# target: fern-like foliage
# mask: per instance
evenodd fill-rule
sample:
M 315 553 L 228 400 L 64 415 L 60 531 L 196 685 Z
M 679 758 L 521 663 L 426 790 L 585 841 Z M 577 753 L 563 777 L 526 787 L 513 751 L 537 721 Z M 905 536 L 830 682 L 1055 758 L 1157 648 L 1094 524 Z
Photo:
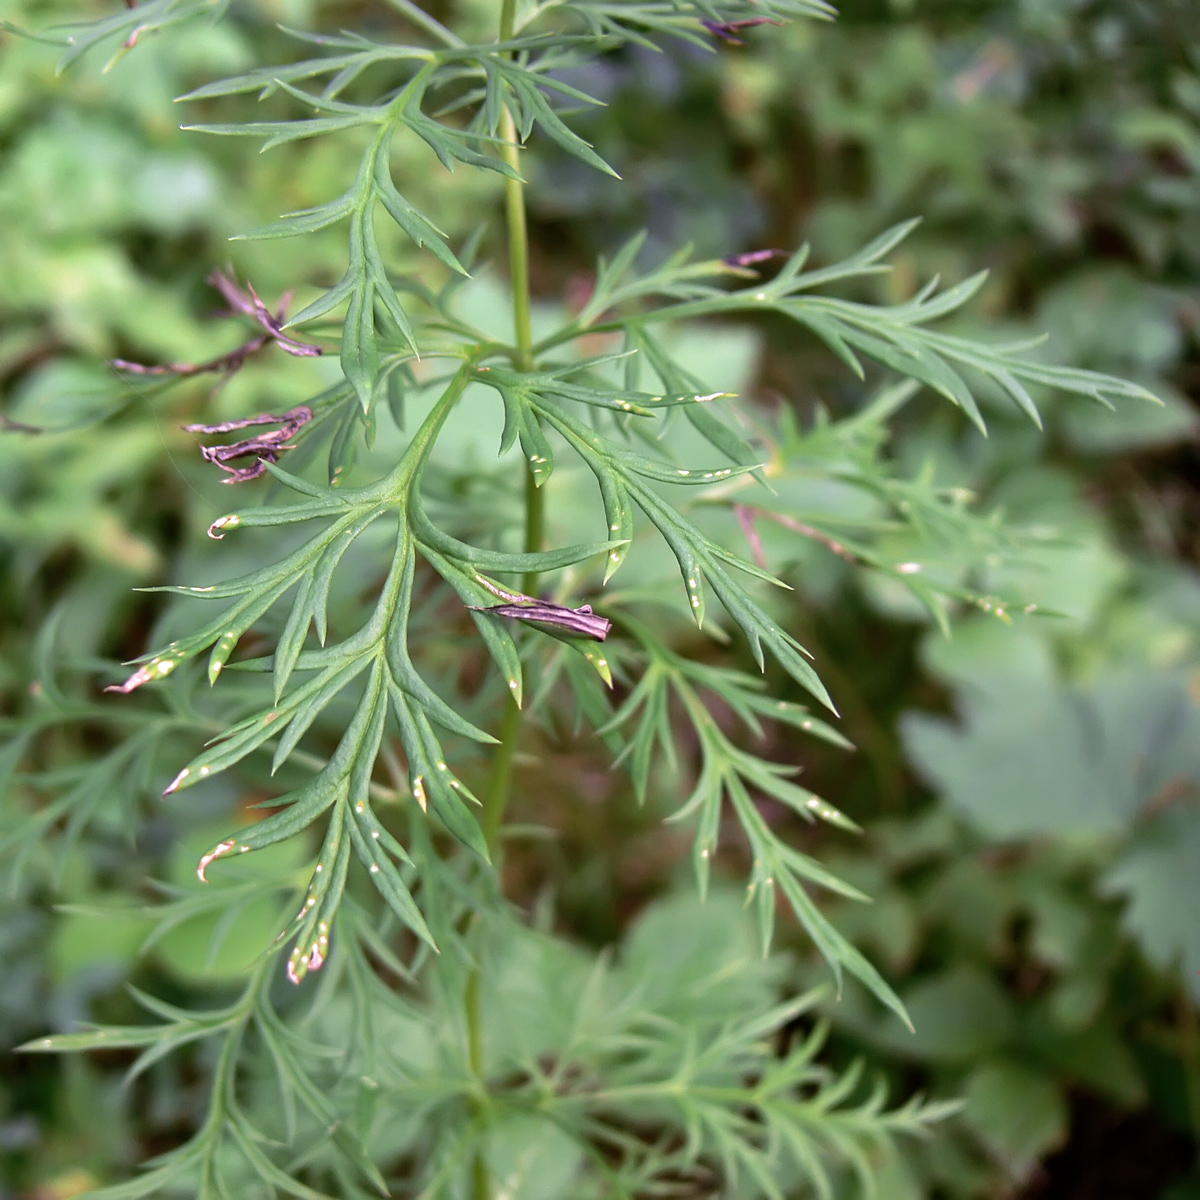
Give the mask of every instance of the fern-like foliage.
M 751 1195 L 781 1196 L 792 1177 L 832 1196 L 831 1157 L 870 1175 L 865 1146 L 945 1114 L 916 1104 L 891 1112 L 815 1066 L 819 1033 L 774 1053 L 770 1041 L 807 1011 L 812 998 L 688 1017 L 608 986 L 603 965 L 563 1005 L 578 1016 L 574 1032 L 536 1053 L 487 1059 L 479 1007 L 495 945 L 526 945 L 499 917 L 490 867 L 497 832 L 476 806 L 487 755 L 508 763 L 516 743 L 496 711 L 550 713 L 570 699 L 646 796 L 659 756 L 682 758 L 681 742 L 697 746 L 693 785 L 671 816 L 694 825 L 695 868 L 703 891 L 728 813 L 750 858 L 749 890 L 762 948 L 768 948 L 781 898 L 836 973 L 849 969 L 902 1018 L 905 1010 L 885 980 L 825 916 L 811 888 L 864 899 L 776 831 L 757 803 L 766 797 L 805 818 L 853 830 L 845 816 L 746 745 L 768 722 L 839 743 L 832 717 L 771 696 L 760 677 L 691 660 L 670 647 L 656 621 L 665 595 L 610 585 L 633 545 L 666 545 L 682 579 L 678 604 L 699 626 L 742 642 L 761 671 L 779 671 L 831 712 L 819 671 L 772 601 L 795 560 L 765 528 L 904 586 L 940 620 L 962 603 L 1004 613 L 1014 600 L 987 592 L 979 563 L 1018 550 L 1022 538 L 928 475 L 899 479 L 884 458 L 888 418 L 923 387 L 949 399 L 982 430 L 978 389 L 1002 393 L 1036 421 L 1035 391 L 1052 389 L 1106 402 L 1148 399 L 1133 383 L 1043 362 L 1030 342 L 995 345 L 941 327 L 981 287 L 983 276 L 888 307 L 836 294 L 888 269 L 885 259 L 913 226 L 902 223 L 842 263 L 811 270 L 803 246 L 768 280 L 737 260 L 693 261 L 685 252 L 647 268 L 637 238 L 598 266 L 591 299 L 540 341 L 508 343 L 474 327 L 457 299 L 479 246 L 455 249 L 394 178 L 392 145 L 402 129 L 428 145 L 432 162 L 496 171 L 520 206 L 519 147 L 545 139 L 599 171 L 612 170 L 568 124 L 557 106 L 590 100 L 555 73 L 619 43 L 673 35 L 708 44 L 765 21 L 832 15 L 820 0 L 544 2 L 514 16 L 500 41 L 471 46 L 407 0 L 394 5 L 421 37 L 407 45 L 350 33 L 297 36 L 312 56 L 205 85 L 182 99 L 209 117 L 194 130 L 281 143 L 341 137 L 362 149 L 357 169 L 333 199 L 245 235 L 272 240 L 348 224 L 345 274 L 288 322 L 338 339 L 344 379 L 309 399 L 297 455 L 330 442 L 327 479 L 265 465 L 290 500 L 259 506 L 252 491 L 208 529 L 216 541 L 257 530 L 272 557 L 244 575 L 170 586 L 173 627 L 193 629 L 141 658 L 104 703 L 46 686 L 9 725 L 10 804 L 0 849 L 31 855 L 57 840 L 64 853 L 108 795 L 171 764 L 170 797 L 233 768 L 282 774 L 262 819 L 236 824 L 196 864 L 202 880 L 218 860 L 317 832 L 320 847 L 300 887 L 265 888 L 288 902 L 286 975 L 295 983 L 325 966 L 304 1032 L 272 998 L 273 951 L 256 966 L 240 1000 L 204 1013 L 141 999 L 160 1023 L 45 1039 L 33 1049 L 141 1048 L 134 1071 L 197 1041 L 216 1046 L 209 1114 L 195 1137 L 110 1197 L 178 1190 L 209 1197 L 242 1194 L 249 1179 L 293 1196 L 356 1195 L 398 1183 L 425 1196 L 462 1195 L 464 1163 L 488 1163 L 499 1124 L 526 1121 L 566 1139 L 593 1194 L 639 1196 L 682 1174 L 704 1195 L 740 1185 Z M 667 330 L 679 322 L 780 315 L 828 346 L 853 373 L 899 376 L 855 416 L 802 430 L 790 418 L 753 414 L 674 359 Z M 592 527 L 549 549 L 531 520 L 523 541 L 502 508 L 444 504 L 433 452 L 465 397 L 503 409 L 499 454 L 518 446 L 530 509 L 557 469 L 580 463 L 598 488 Z M 208 3 L 160 0 L 70 32 L 72 58 L 103 42 L 161 29 L 209 9 Z M 395 465 L 372 481 L 343 484 L 359 441 L 370 441 L 384 410 L 402 426 L 407 400 L 429 406 Z M 39 745 L 56 731 L 86 722 L 105 729 L 109 753 L 39 773 Z M 352 558 L 378 551 L 378 585 L 330 637 L 330 592 Z M 493 670 L 477 697 L 459 695 L 439 667 L 468 630 Z M 377 232 L 383 216 L 432 257 L 420 278 L 397 276 Z M 250 1111 L 261 1076 L 274 1076 L 281 1119 L 270 1129 Z M 399 1029 L 434 1048 L 421 1060 L 389 1057 L 387 1038 Z M 153 908 L 161 929 L 198 912 L 194 898 Z M 599 643 L 577 619 L 586 600 L 616 632 Z M 379 894 L 377 911 L 353 894 L 356 861 Z M 679 431 L 707 446 L 704 462 L 678 459 Z M 379 981 L 379 966 L 416 987 L 412 1003 Z M 245 93 L 270 107 L 264 120 L 242 120 Z M 741 719 L 741 734 L 717 723 L 713 697 Z M 855 505 L 814 503 L 810 480 Z M 621 345 L 618 354 L 588 356 L 598 333 Z M 609 996 L 611 1015 L 591 1028 L 596 995 Z M 400 1162 L 423 1164 L 409 1180 L 383 1177 Z M 353 1044 L 320 1024 L 329 1019 L 355 1031 Z M 286 1160 L 270 1141 L 311 1148 Z M 322 1044 L 343 1064 L 329 1071 Z
M 761 958 L 736 935 L 738 909 L 724 896 L 704 908 L 685 908 L 689 943 L 680 955 L 680 913 L 662 909 L 645 919 L 618 963 L 588 959 L 493 914 L 473 949 L 484 961 L 479 983 L 488 1016 L 477 1061 L 461 1035 L 462 994 L 451 987 L 416 1005 L 382 983 L 378 967 L 406 974 L 357 904 L 344 904 L 329 968 L 338 984 L 317 991 L 303 1014 L 281 1012 L 271 996 L 272 957 L 252 972 L 240 996 L 219 1009 L 185 1011 L 138 992 L 135 997 L 155 1021 L 41 1038 L 25 1047 L 34 1052 L 134 1050 L 129 1076 L 133 1080 L 166 1055 L 205 1045 L 216 1060 L 207 1116 L 192 1139 L 128 1183 L 105 1189 L 105 1196 L 130 1198 L 155 1194 L 234 1195 L 255 1180 L 298 1198 L 416 1192 L 433 1199 L 461 1195 L 476 1155 L 496 1162 L 498 1178 L 516 1189 L 551 1165 L 571 1173 L 571 1195 L 634 1197 L 682 1180 L 705 1193 L 727 1186 L 751 1197 L 781 1198 L 793 1182 L 804 1180 L 822 1197 L 833 1197 L 848 1171 L 870 1185 L 873 1160 L 899 1136 L 923 1136 L 958 1105 L 917 1100 L 888 1110 L 881 1085 L 865 1087 L 861 1062 L 839 1076 L 817 1063 L 827 1027 L 809 1016 L 821 992 L 771 1004 L 783 962 Z M 284 1171 L 265 1150 L 273 1139 L 306 1149 Z M 388 1168 L 416 1160 L 429 1165 L 414 1177 Z M 347 1110 L 372 1113 L 370 1124 L 336 1118 Z M 478 1104 L 479 1071 L 489 1087 L 486 1109 Z M 520 971 L 520 1005 L 513 1005 L 514 971 Z

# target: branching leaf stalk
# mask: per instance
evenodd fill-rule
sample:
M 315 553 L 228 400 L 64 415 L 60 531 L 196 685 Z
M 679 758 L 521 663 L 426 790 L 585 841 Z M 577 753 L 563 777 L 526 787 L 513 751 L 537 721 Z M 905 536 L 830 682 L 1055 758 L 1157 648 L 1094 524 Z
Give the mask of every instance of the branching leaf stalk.
M 513 173 L 504 179 L 506 224 L 515 337 L 514 364 L 519 371 L 532 372 L 535 368 L 531 311 L 527 218 L 516 125 L 510 105 L 506 101 L 502 112 L 500 153 Z M 500 834 L 512 786 L 513 762 L 521 735 L 522 709 L 511 694 L 505 698 L 504 713 L 483 802 L 482 829 L 491 858 L 500 880 Z M 475 963 L 467 979 L 464 1003 L 470 1065 L 485 1096 L 486 1086 L 481 1004 L 481 967 Z M 529 463 L 524 465 L 524 496 L 525 514 L 524 553 L 531 554 L 541 551 L 544 537 L 544 495 Z M 480 1144 L 475 1153 L 472 1165 L 472 1200 L 491 1200 L 492 1186 L 486 1155 L 486 1125 L 489 1114 L 486 1097 L 476 1108 L 481 1129 Z M 516 5 L 515 0 L 502 0 L 498 42 L 512 41 Z M 530 568 L 522 578 L 523 593 L 536 596 L 539 572 Z

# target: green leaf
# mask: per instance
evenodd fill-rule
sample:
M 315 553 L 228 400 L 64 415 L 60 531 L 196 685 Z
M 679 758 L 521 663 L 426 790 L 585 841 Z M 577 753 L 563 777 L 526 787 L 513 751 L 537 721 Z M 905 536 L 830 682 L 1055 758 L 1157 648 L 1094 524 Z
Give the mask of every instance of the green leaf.
M 539 84 L 545 87 L 548 81 L 541 80 L 526 67 L 497 58 L 490 58 L 484 62 L 486 69 L 499 75 L 513 91 L 519 106 L 525 114 L 521 136 L 524 141 L 529 135 L 531 126 L 535 123 L 554 141 L 569 154 L 590 166 L 614 178 L 620 177 L 594 150 L 591 145 L 572 131 L 554 111 L 540 89 Z
M 352 191 L 327 204 L 289 213 L 280 219 L 242 234 L 235 235 L 234 240 L 264 240 L 289 237 L 315 232 L 339 222 L 352 214 L 355 206 L 355 197 Z
M 408 888 L 388 853 L 389 847 L 381 841 L 385 832 L 366 807 L 360 812 L 357 806 L 349 829 L 356 853 L 366 867 L 372 882 L 391 909 L 405 925 L 432 948 L 437 949 L 424 918 L 417 907 Z
M 351 237 L 352 251 L 349 273 L 354 275 L 342 337 L 341 362 L 347 379 L 353 387 L 364 412 L 369 409 L 379 368 L 379 363 L 374 308 L 377 280 L 370 272 L 367 239 L 374 243 L 368 214 L 358 213 L 352 221 Z
M 520 707 L 523 697 L 523 676 L 519 653 L 512 635 L 505 626 L 488 618 L 484 612 L 472 611 L 471 617 L 506 685 Z M 494 596 L 478 582 L 474 573 L 457 562 L 424 544 L 418 544 L 420 553 L 456 593 L 467 608 L 485 608 L 493 602 Z
M 272 122 L 220 123 L 182 126 L 185 131 L 205 133 L 222 136 L 260 137 L 264 139 L 263 151 L 298 140 L 340 132 L 366 124 L 374 124 L 377 119 L 371 110 L 351 115 Z
M 1196 856 L 1200 849 L 1200 821 L 1191 807 L 1174 807 L 1160 814 L 1139 830 L 1101 881 L 1102 893 L 1126 899 L 1121 923 L 1147 957 L 1158 968 L 1176 973 L 1193 997 L 1200 998 L 1200 936 L 1191 917 L 1197 887 Z
M 1000 1060 L 976 1067 L 966 1082 L 964 1117 L 974 1128 L 990 1150 L 1001 1158 L 1013 1180 L 1019 1181 L 1029 1177 L 1039 1160 L 1065 1140 L 1069 1125 L 1066 1099 L 1052 1078 L 1045 1073 L 1015 1062 Z
M 974 825 L 996 840 L 1065 832 L 1119 832 L 1130 828 L 1139 811 L 1175 779 L 1200 781 L 1200 715 L 1182 678 L 1158 673 L 1109 676 L 1084 689 L 1064 689 L 1042 680 L 976 672 L 976 687 L 988 686 L 988 693 L 969 704 L 963 726 L 910 713 L 901 726 L 905 742 L 919 768 Z
M 446 266 L 464 276 L 469 274 L 446 243 L 444 235 L 406 200 L 395 187 L 388 163 L 389 138 L 382 146 L 376 160 L 374 183 L 376 194 L 393 221 L 420 247 L 426 247 Z

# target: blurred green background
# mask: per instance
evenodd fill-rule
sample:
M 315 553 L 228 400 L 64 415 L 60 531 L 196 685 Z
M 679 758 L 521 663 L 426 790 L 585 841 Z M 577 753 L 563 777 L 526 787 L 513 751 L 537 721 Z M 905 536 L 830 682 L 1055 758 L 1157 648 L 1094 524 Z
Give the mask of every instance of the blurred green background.
M 821 857 L 877 901 L 833 913 L 903 994 L 918 1034 L 883 1021 L 853 988 L 831 1008 L 839 1060 L 865 1054 L 903 1092 L 921 1086 L 966 1097 L 966 1110 L 939 1137 L 888 1168 L 881 1197 L 1179 1200 L 1200 1196 L 1200 473 L 1200 10 L 1193 0 L 846 0 L 838 23 L 752 31 L 745 48 L 632 50 L 591 65 L 579 79 L 608 106 L 574 119 L 625 180 L 607 180 L 542 146 L 531 170 L 535 292 L 549 302 L 585 296 L 594 259 L 645 226 L 651 260 L 688 241 L 711 256 L 812 241 L 818 260 L 835 261 L 901 218 L 924 216 L 877 296 L 899 301 L 933 273 L 954 282 L 985 266 L 992 279 L 972 313 L 996 335 L 1046 330 L 1057 359 L 1147 383 L 1166 403 L 1109 413 L 1080 401 L 1048 404 L 1045 433 L 997 406 L 985 441 L 949 406 L 926 400 L 905 409 L 892 450 L 901 463 L 975 492 L 984 508 L 1054 533 L 1002 573 L 1003 585 L 1063 615 L 1008 625 L 968 615 L 946 640 L 907 596 L 844 563 L 797 571 L 792 626 L 817 656 L 857 755 L 779 740 L 772 753 L 805 766 L 806 782 L 867 827 L 862 841 L 825 837 Z M 57 611 L 57 642 L 82 660 L 139 654 L 157 609 L 130 588 L 161 580 L 167 563 L 204 561 L 197 535 L 228 501 L 179 425 L 199 411 L 236 415 L 298 403 L 337 366 L 292 359 L 250 363 L 210 404 L 203 386 L 160 394 L 122 386 L 106 360 L 199 360 L 231 345 L 204 277 L 229 261 L 269 298 L 306 279 L 336 274 L 343 234 L 319 234 L 291 253 L 229 236 L 330 196 L 354 158 L 336 139 L 259 154 L 253 144 L 181 132 L 176 96 L 216 76 L 296 53 L 277 28 L 387 27 L 395 18 L 367 4 L 261 0 L 146 43 L 102 73 L 102 57 L 57 76 L 54 48 L 0 33 L 0 381 L 0 714 L 46 676 L 37 631 Z M 177 1064 L 135 1090 L 120 1087 L 121 1059 L 29 1060 L 6 1050 L 40 1031 L 119 1011 L 124 981 L 146 982 L 179 1004 L 240 971 L 271 931 L 272 913 L 245 912 L 215 958 L 200 968 L 211 928 L 186 922 L 139 959 L 145 925 L 57 911 L 55 904 L 136 895 L 146 872 L 182 885 L 229 797 L 146 819 L 136 846 L 123 839 L 136 820 L 119 777 L 94 802 L 97 828 L 62 862 L 0 860 L 0 1194 L 64 1199 L 168 1144 L 189 1122 L 204 1082 Z M 513 855 L 509 893 L 530 899 L 553 877 L 562 930 L 597 945 L 617 937 L 646 902 L 677 885 L 680 848 L 652 814 L 605 802 L 618 786 L 594 746 L 553 747 L 522 775 L 558 841 Z M 769 324 L 698 335 L 695 356 L 763 403 L 784 395 L 802 420 L 862 404 L 861 387 L 812 342 Z M 465 171 L 434 177 L 415 146 L 405 192 L 459 241 L 495 213 L 496 180 Z M 33 28 L 106 9 L 29 0 L 3 15 Z M 487 33 L 496 6 L 472 0 L 437 15 Z M 57 749 L 65 766 L 87 748 L 87 729 Z M 0 781 L 17 758 L 0 754 Z

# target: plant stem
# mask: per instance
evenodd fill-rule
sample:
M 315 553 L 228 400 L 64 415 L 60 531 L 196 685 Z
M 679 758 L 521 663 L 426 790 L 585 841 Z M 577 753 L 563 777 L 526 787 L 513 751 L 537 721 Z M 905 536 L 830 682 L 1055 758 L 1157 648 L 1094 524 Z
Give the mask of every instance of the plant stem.
M 505 204 L 518 369 L 529 372 L 534 366 L 528 260 L 528 240 L 523 180 L 508 177 L 505 181 Z M 484 800 L 483 827 L 489 851 L 495 857 L 498 849 L 500 829 L 511 786 L 512 764 L 520 731 L 521 711 L 515 700 L 509 696 L 502 721 L 499 746 L 494 757 Z M 525 519 L 524 549 L 528 554 L 541 550 L 544 534 L 544 500 L 531 472 L 525 468 Z M 519 172 L 519 149 L 515 124 L 510 107 L 506 105 L 502 115 L 503 159 L 515 172 Z M 516 0 L 502 0 L 499 35 L 501 42 L 512 39 L 515 19 Z M 522 589 L 527 595 L 536 594 L 538 572 L 529 571 L 523 576 Z
M 543 549 L 545 516 L 544 493 L 538 486 L 532 472 L 527 469 L 525 475 L 525 530 L 524 549 L 526 553 L 537 553 Z M 533 596 L 537 594 L 539 575 L 537 571 L 531 570 L 524 573 L 522 581 L 522 589 L 525 595 Z
M 520 179 L 505 178 L 505 201 L 511 283 L 513 294 L 513 315 L 517 350 L 516 365 L 520 371 L 533 370 L 533 343 L 529 287 L 527 224 L 524 197 L 524 184 Z M 519 153 L 515 123 L 510 110 L 505 108 L 502 119 L 501 132 L 504 141 L 502 156 L 505 162 L 515 170 L 519 169 Z
M 505 182 L 505 204 L 518 370 L 532 371 L 534 364 L 528 261 L 528 240 L 523 180 L 508 177 Z M 489 851 L 494 859 L 498 850 L 500 829 L 511 786 L 512 764 L 520 731 L 521 711 L 515 700 L 509 696 L 500 730 L 500 744 L 494 756 L 483 805 L 483 827 Z M 541 550 L 544 534 L 544 500 L 531 472 L 526 466 L 524 491 L 525 509 L 524 549 L 528 554 Z M 503 159 L 515 172 L 519 172 L 519 149 L 515 124 L 510 108 L 506 104 L 502 117 Z M 512 39 L 517 0 L 502 0 L 499 36 L 501 42 Z M 523 576 L 522 589 L 528 596 L 536 593 L 538 572 L 530 571 Z
M 505 179 L 505 205 L 516 346 L 515 366 L 521 371 L 532 371 L 534 363 L 528 260 L 528 238 L 523 181 L 517 177 Z M 505 709 L 483 803 L 482 827 L 495 870 L 499 871 L 500 832 L 511 789 L 513 762 L 521 731 L 521 710 L 513 696 L 507 695 Z M 470 1068 L 486 1095 L 481 1002 L 481 969 L 477 962 L 468 976 L 464 999 Z M 540 551 L 544 535 L 544 498 L 526 465 L 524 494 L 525 504 L 524 550 L 529 553 Z M 473 1155 L 471 1184 L 473 1200 L 491 1200 L 491 1179 L 483 1146 Z M 503 159 L 514 172 L 519 172 L 519 150 L 515 121 L 507 104 L 502 115 Z M 513 38 L 516 0 L 502 0 L 499 37 L 502 42 Z M 538 573 L 530 570 L 523 576 L 522 589 L 527 595 L 536 594 Z M 482 1132 L 488 1115 L 485 1098 L 476 1111 Z
M 519 178 L 505 178 L 505 201 L 515 334 L 518 353 L 516 365 L 520 371 L 533 370 L 533 342 L 530 306 L 527 225 L 523 181 Z M 503 141 L 501 154 L 506 165 L 519 175 L 519 146 L 515 123 L 510 107 L 506 104 L 502 113 L 501 134 Z M 515 18 L 516 0 L 502 0 L 499 36 L 501 42 L 512 40 Z

